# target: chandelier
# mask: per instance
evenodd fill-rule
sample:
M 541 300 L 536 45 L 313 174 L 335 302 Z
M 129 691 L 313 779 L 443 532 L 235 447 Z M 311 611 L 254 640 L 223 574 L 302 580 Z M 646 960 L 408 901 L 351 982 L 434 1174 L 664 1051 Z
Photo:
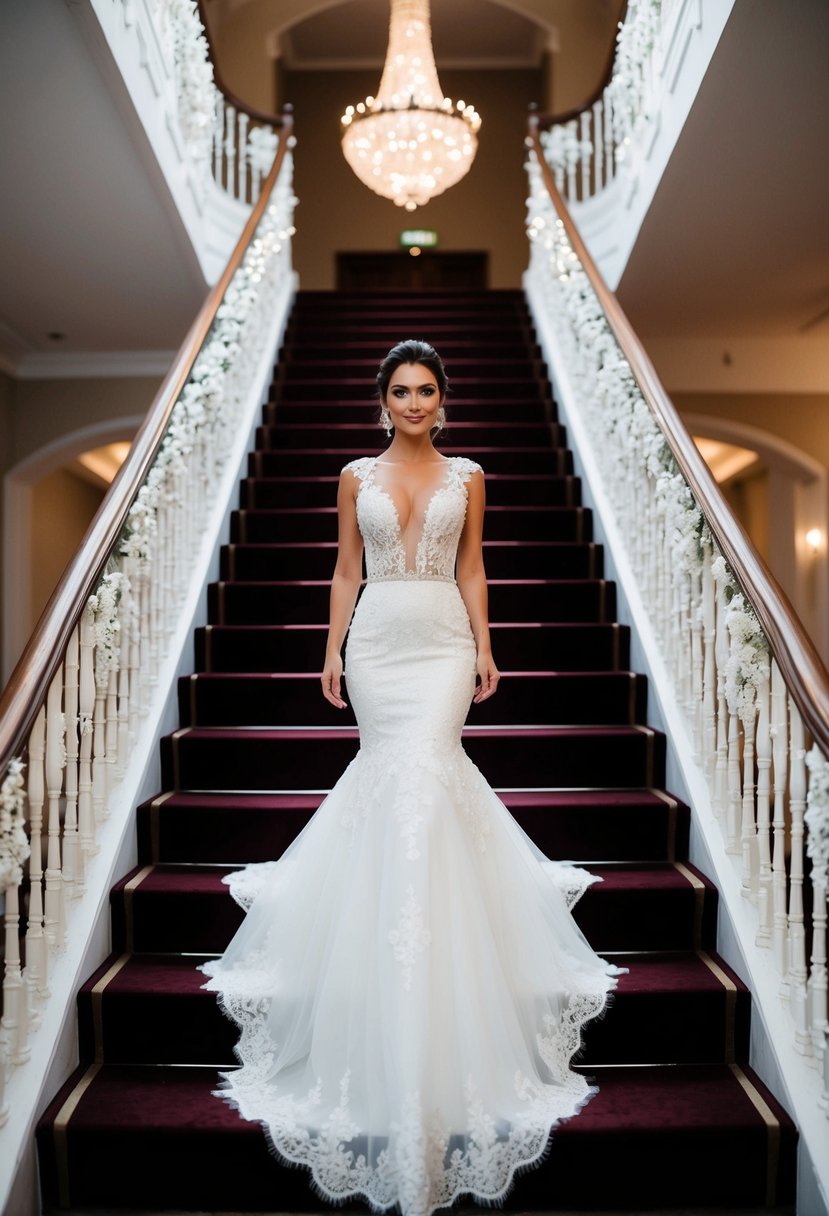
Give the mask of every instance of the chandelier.
M 374 192 L 411 211 L 453 186 L 469 171 L 477 149 L 477 133 L 482 121 L 473 106 L 461 100 L 455 102 L 443 96 L 437 74 L 431 42 L 429 0 L 391 0 L 389 42 L 378 97 L 370 96 L 355 106 L 348 106 L 341 120 L 344 130 L 342 141 L 344 156 L 359 179 Z

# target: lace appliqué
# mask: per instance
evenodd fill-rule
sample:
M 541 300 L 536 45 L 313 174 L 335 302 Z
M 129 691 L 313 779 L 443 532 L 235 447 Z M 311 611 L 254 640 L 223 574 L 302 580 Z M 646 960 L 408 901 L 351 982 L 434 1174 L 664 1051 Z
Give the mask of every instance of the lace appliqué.
M 401 965 L 403 984 L 406 991 L 411 991 L 413 968 L 418 956 L 424 952 L 431 943 L 432 934 L 425 926 L 422 908 L 416 899 L 414 886 L 410 884 L 407 889 L 407 899 L 403 905 L 397 927 L 388 933 L 388 941 L 393 946 L 395 958 Z
M 407 569 L 406 556 L 397 509 L 389 493 L 374 480 L 376 457 L 364 457 L 345 465 L 361 482 L 357 497 L 357 520 L 364 543 L 368 581 L 418 578 L 453 581 L 458 541 L 465 521 L 467 501 L 466 484 L 474 473 L 481 470 L 477 463 L 462 457 L 448 457 L 445 482 L 432 493 L 425 509 L 413 569 Z

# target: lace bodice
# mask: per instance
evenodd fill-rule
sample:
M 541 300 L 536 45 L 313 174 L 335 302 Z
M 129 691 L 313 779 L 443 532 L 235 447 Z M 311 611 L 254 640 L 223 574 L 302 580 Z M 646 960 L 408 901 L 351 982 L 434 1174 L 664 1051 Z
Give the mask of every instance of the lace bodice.
M 364 542 L 368 581 L 399 579 L 433 579 L 453 581 L 457 550 L 466 515 L 467 497 L 466 484 L 471 476 L 482 468 L 476 462 L 462 457 L 448 457 L 443 480 L 432 493 L 419 516 L 408 521 L 404 534 L 396 505 L 388 491 L 375 480 L 377 457 L 362 457 L 344 466 L 360 480 L 356 503 L 358 525 Z

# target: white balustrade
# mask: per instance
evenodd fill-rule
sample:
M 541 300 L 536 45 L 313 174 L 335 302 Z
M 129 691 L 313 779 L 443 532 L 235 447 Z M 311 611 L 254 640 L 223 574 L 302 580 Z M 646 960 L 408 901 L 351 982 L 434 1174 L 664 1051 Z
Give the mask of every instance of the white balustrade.
M 7 1117 L 3 1096 L 10 1071 L 29 1057 L 29 1039 L 49 994 L 50 968 L 73 924 L 72 909 L 84 895 L 86 864 L 98 849 L 97 837 L 145 724 L 150 696 L 190 583 L 190 575 L 208 520 L 207 495 L 224 468 L 240 426 L 278 301 L 284 298 L 292 274 L 290 248 L 294 204 L 291 153 L 286 152 L 275 188 L 243 260 L 230 281 L 215 318 L 172 412 L 157 455 L 129 510 L 127 524 L 114 544 L 103 576 L 81 612 L 21 752 L 0 775 L 0 890 L 5 896 L 5 948 L 2 1021 L 0 1025 L 0 1126 Z M 28 894 L 24 956 L 18 951 L 22 891 Z M 258 194 L 265 148 L 276 151 L 276 142 L 260 138 L 256 188 Z
M 540 136 L 546 159 L 555 173 L 557 185 L 569 202 L 582 201 L 599 193 L 608 186 L 620 170 L 628 168 L 646 140 L 658 113 L 659 103 L 658 89 L 668 36 L 679 17 L 679 10 L 661 0 L 629 0 L 624 20 L 619 29 L 611 79 L 598 99 L 575 119 L 553 125 Z
M 770 955 L 780 976 L 780 992 L 792 1015 L 792 1043 L 822 1069 L 827 1039 L 827 870 L 829 866 L 829 764 L 825 755 L 805 735 L 802 717 L 750 603 L 730 570 L 614 335 L 597 294 L 557 214 L 534 152 L 529 159 L 530 279 L 535 300 L 550 328 L 611 509 L 685 721 L 694 757 L 709 787 L 712 809 L 721 827 L 725 849 L 735 858 L 744 897 L 756 908 L 756 946 Z M 562 181 L 561 165 L 552 168 L 554 180 Z

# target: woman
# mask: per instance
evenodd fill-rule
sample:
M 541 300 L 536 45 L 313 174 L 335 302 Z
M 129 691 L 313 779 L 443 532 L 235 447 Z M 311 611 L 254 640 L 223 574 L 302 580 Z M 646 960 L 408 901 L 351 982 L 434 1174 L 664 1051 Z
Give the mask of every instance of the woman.
M 439 454 L 432 441 L 444 424 L 445 370 L 432 346 L 408 340 L 392 349 L 377 373 L 382 425 L 393 439 L 382 455 L 354 460 L 342 470 L 338 495 L 339 537 L 322 692 L 335 707 L 344 708 L 343 675 L 360 729 L 360 751 L 318 811 L 279 861 L 230 876 L 231 891 L 249 913 L 222 960 L 203 966 L 226 1011 L 240 1025 L 239 1070 L 223 1074 L 222 1096 L 236 1104 L 245 1119 L 261 1120 L 278 1155 L 310 1167 L 317 1193 L 332 1201 L 360 1193 L 379 1211 L 398 1204 L 404 1216 L 425 1216 L 464 1193 L 489 1203 L 504 1198 L 516 1170 L 542 1158 L 552 1125 L 576 1112 L 595 1091 L 570 1066 L 584 1022 L 603 1012 L 620 970 L 595 955 L 568 911 L 595 877 L 544 858 L 460 747 L 460 734 L 470 704 L 493 696 L 500 678 L 490 648 L 482 548 L 484 477 L 477 463 Z M 368 578 L 357 610 L 364 548 Z M 339 654 L 348 631 L 345 670 Z

